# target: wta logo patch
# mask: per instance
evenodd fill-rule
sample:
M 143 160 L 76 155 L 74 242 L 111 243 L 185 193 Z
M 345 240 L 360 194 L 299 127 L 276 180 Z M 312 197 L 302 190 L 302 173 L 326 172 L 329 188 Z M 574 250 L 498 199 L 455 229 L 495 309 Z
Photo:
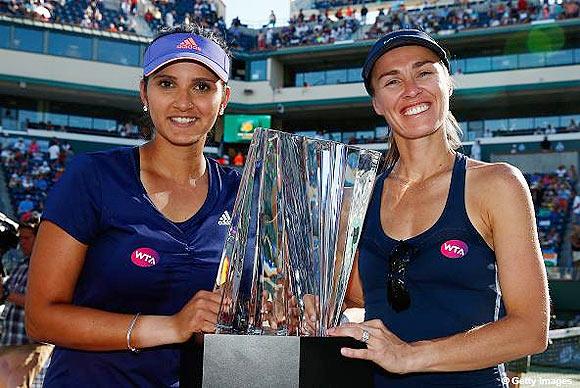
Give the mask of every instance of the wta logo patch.
M 131 261 L 136 265 L 143 268 L 155 266 L 159 261 L 160 256 L 156 251 L 150 248 L 138 248 L 132 253 L 131 257 Z
M 468 245 L 464 242 L 460 240 L 448 240 L 442 244 L 440 250 L 441 254 L 448 258 L 453 259 L 458 259 L 464 257 L 468 252 Z

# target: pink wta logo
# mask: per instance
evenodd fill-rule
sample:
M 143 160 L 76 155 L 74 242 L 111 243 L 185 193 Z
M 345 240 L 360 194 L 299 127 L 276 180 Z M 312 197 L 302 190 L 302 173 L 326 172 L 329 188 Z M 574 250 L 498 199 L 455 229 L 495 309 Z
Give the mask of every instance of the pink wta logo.
M 448 240 L 442 244 L 440 250 L 442 255 L 448 258 L 453 259 L 458 259 L 464 257 L 468 252 L 468 245 L 464 242 L 460 240 Z
M 138 248 L 132 253 L 131 257 L 131 261 L 136 265 L 140 267 L 151 267 L 155 265 L 159 262 L 159 254 L 154 250 L 150 248 Z

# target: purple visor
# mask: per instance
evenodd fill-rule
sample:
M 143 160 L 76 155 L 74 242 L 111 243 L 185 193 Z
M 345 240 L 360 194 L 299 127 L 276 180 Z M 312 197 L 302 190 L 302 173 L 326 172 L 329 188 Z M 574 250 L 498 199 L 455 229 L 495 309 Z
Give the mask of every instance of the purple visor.
M 199 62 L 203 64 L 213 71 L 219 78 L 225 82 L 229 80 L 230 59 L 224 50 L 218 45 L 210 40 L 192 33 L 174 33 L 157 38 L 147 48 L 144 55 L 144 76 L 149 76 L 163 66 L 175 61 L 182 60 L 190 60 Z

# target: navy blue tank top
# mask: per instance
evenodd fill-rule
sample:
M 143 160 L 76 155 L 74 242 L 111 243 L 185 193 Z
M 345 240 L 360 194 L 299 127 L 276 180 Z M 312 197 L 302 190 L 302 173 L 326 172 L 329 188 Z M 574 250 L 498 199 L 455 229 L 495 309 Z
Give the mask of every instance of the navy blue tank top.
M 377 178 L 360 242 L 359 269 L 364 291 L 365 307 L 365 320 L 381 319 L 387 328 L 404 341 L 411 342 L 446 337 L 469 330 L 476 326 L 495 321 L 505 315 L 498 281 L 495 255 L 469 220 L 465 204 L 465 193 L 466 157 L 458 152 L 455 160 L 448 197 L 442 214 L 432 227 L 420 234 L 404 241 L 417 250 L 406 267 L 406 285 L 412 302 L 406 310 L 396 312 L 387 302 L 387 280 L 390 254 L 399 242 L 386 235 L 380 222 L 380 205 L 384 182 L 390 171 L 386 171 Z M 478 387 L 502 387 L 503 364 L 496 367 L 466 372 L 420 373 L 401 375 L 378 372 L 374 380 L 377 387 L 463 386 Z

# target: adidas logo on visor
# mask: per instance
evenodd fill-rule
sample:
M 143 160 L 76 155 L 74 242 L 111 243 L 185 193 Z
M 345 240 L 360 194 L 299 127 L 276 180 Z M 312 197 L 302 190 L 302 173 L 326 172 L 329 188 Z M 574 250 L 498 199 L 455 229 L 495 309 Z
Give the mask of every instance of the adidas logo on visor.
M 193 38 L 189 37 L 188 37 L 176 46 L 177 49 L 184 49 L 201 51 L 201 49 L 197 44 Z

